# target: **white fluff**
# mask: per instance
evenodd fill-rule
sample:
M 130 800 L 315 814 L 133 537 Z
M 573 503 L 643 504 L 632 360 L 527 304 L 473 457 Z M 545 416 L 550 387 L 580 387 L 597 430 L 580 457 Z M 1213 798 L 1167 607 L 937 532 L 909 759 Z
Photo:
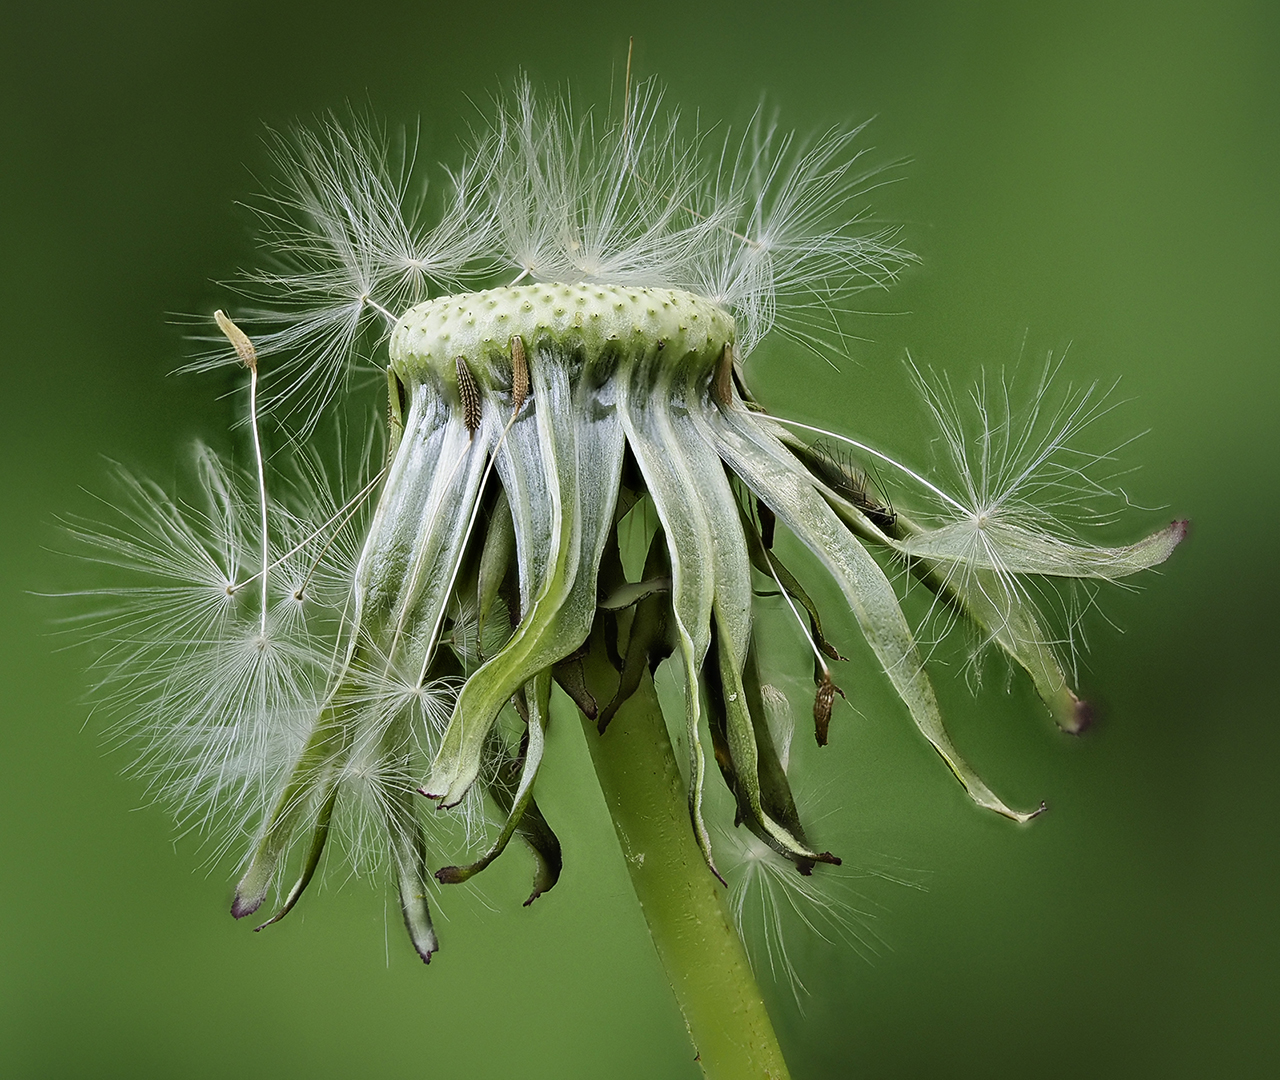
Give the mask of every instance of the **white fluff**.
M 849 294 L 889 283 L 912 257 L 895 243 L 896 229 L 871 219 L 865 196 L 889 176 L 885 169 L 864 164 L 863 128 L 832 129 L 805 143 L 759 114 L 743 134 L 686 133 L 677 113 L 663 111 L 661 93 L 652 82 L 636 88 L 621 120 L 576 112 L 567 101 L 540 102 L 527 79 L 497 102 L 492 124 L 474 135 L 458 167 L 443 170 L 442 192 L 420 181 L 416 143 L 358 115 L 344 123 L 331 116 L 315 130 L 300 129 L 270 140 L 281 181 L 255 203 L 267 266 L 245 272 L 235 284 L 249 302 L 241 314 L 264 358 L 264 402 L 288 413 L 305 435 L 363 357 L 411 305 L 432 296 L 524 280 L 671 287 L 699 293 L 729 309 L 737 321 L 740 360 L 774 327 L 815 347 L 840 336 L 834 313 Z M 229 361 L 224 350 L 199 358 L 194 369 Z

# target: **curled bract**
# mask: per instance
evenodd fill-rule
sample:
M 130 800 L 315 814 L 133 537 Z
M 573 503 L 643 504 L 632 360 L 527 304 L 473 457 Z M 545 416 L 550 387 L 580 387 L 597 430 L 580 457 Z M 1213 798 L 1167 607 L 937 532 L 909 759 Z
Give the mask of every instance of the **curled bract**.
M 1116 579 L 1163 562 L 1186 531 L 1180 522 L 1124 548 L 1089 547 L 1045 523 L 1021 488 L 1065 441 L 1052 436 L 1008 487 L 953 496 L 920 474 L 897 467 L 945 511 L 916 519 L 878 495 L 855 457 L 836 455 L 765 413 L 748 391 L 741 362 L 775 323 L 808 340 L 806 307 L 824 312 L 853 290 L 888 281 L 908 257 L 850 205 L 866 182 L 849 132 L 798 150 L 768 129 L 710 157 L 657 120 L 655 95 L 641 93 L 621 124 L 597 129 L 537 104 L 521 89 L 451 181 L 437 221 L 422 220 L 405 175 L 375 134 L 333 126 L 281 145 L 289 181 L 264 213 L 278 269 L 248 277 L 260 321 L 250 407 L 260 483 L 201 450 L 195 506 L 125 474 L 127 525 L 108 532 L 77 529 L 99 559 L 148 578 L 143 585 L 96 592 L 116 605 L 100 617 L 103 684 L 121 710 L 139 714 L 163 790 L 196 813 L 234 802 L 233 838 L 252 837 L 231 911 L 248 917 L 279 893 L 272 923 L 298 903 L 336 834 L 389 866 L 412 942 L 425 961 L 438 947 L 427 898 L 435 887 L 473 879 L 519 835 L 536 858 L 530 902 L 557 883 L 563 852 L 535 797 L 556 683 L 608 739 L 611 717 L 663 661 L 679 672 L 691 826 L 712 873 L 717 871 L 704 805 L 708 750 L 735 803 L 736 821 L 804 876 L 840 859 L 811 841 L 765 716 L 764 653 L 752 612 L 770 596 L 783 598 L 814 654 L 814 725 L 820 745 L 839 732 L 839 646 L 824 628 L 819 583 L 788 565 L 786 532 L 825 570 L 911 719 L 978 805 L 1021 823 L 1039 811 L 1006 804 L 965 761 L 946 731 L 920 642 L 900 603 L 893 577 L 921 582 L 944 608 L 1023 667 L 1060 725 L 1076 732 L 1089 719 L 1027 582 L 1050 578 Z M 362 352 L 368 325 L 388 327 L 386 464 L 335 486 L 304 453 L 297 501 L 268 495 L 256 410 L 259 366 L 271 400 L 299 405 L 305 437 Z M 438 809 L 462 808 L 468 859 L 431 838 Z M 479 819 L 483 794 L 501 810 L 493 829 Z M 945 435 L 963 464 L 965 442 L 944 423 Z
M 890 519 L 861 486 L 831 484 L 831 461 L 821 464 L 734 388 L 726 401 L 717 390 L 718 367 L 735 342 L 733 318 L 706 299 L 674 289 L 536 283 L 426 301 L 405 313 L 391 339 L 394 427 L 399 434 L 354 574 L 347 639 L 324 707 L 237 891 L 236 914 L 256 910 L 291 844 L 302 834 L 321 844 L 343 764 L 365 724 L 356 673 L 373 663 L 430 681 L 452 674 L 457 657 L 440 648 L 448 610 L 459 603 L 487 610 L 494 596 L 508 596 L 509 636 L 468 671 L 420 789 L 443 807 L 455 806 L 485 776 L 501 714 L 514 705 L 522 734 L 502 796 L 507 821 L 479 861 L 438 871 L 441 882 L 462 882 L 493 860 L 531 814 L 553 678 L 574 693 L 570 665 L 583 648 L 606 648 L 620 673 L 609 706 L 626 694 L 627 672 L 672 655 L 683 676 L 685 741 L 689 752 L 691 826 L 714 870 L 702 799 L 705 778 L 702 724 L 708 723 L 716 763 L 735 798 L 739 820 L 803 873 L 836 857 L 811 846 L 763 718 L 752 622 L 753 595 L 766 564 L 774 581 L 818 618 L 814 602 L 761 534 L 760 520 L 776 520 L 813 553 L 841 591 L 867 642 L 919 729 L 978 804 L 1020 822 L 1038 812 L 1007 805 L 966 763 L 946 732 L 923 657 L 885 569 L 872 550 L 900 562 L 999 642 L 1028 669 L 1051 708 L 1069 688 L 1033 612 L 1012 594 L 983 587 L 994 567 L 954 546 L 951 527 L 923 531 L 899 514 Z M 1001 573 L 1123 574 L 1155 564 L 1171 552 L 1176 528 L 1122 550 L 1070 549 L 1056 540 L 999 532 L 986 541 L 1001 551 Z M 390 803 L 403 820 L 392 833 L 409 837 L 396 857 L 408 923 L 426 953 L 425 850 L 406 825 L 414 819 L 402 789 Z M 641 499 L 653 507 L 657 526 L 642 580 L 629 583 L 622 573 L 617 526 Z M 827 672 L 817 687 L 829 723 L 834 690 Z M 963 580 L 940 570 L 955 561 L 967 565 Z

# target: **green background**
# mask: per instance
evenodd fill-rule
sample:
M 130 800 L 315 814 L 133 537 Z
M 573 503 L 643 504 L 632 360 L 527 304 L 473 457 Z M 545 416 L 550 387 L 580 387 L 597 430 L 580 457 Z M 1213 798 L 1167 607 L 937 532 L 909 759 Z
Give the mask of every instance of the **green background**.
M 1066 347 L 1074 381 L 1124 379 L 1103 436 L 1149 431 L 1126 452 L 1138 505 L 1115 539 L 1187 515 L 1192 538 L 1140 591 L 1112 590 L 1088 625 L 1094 647 L 1083 686 L 1104 704 L 1103 722 L 1080 741 L 1056 734 L 1021 682 L 992 679 L 975 699 L 953 667 L 936 676 L 957 739 L 994 787 L 1017 804 L 1048 798 L 1052 811 L 1024 830 L 972 808 L 866 665 L 843 677 L 861 713 L 838 712 L 832 748 L 805 754 L 825 813 L 821 839 L 867 869 L 902 874 L 923 890 L 853 876 L 881 942 L 870 960 L 798 935 L 793 956 L 812 992 L 800 1008 L 766 976 L 766 989 L 796 1077 L 1272 1076 L 1277 1056 L 1277 706 L 1276 436 L 1280 282 L 1280 18 L 1268 3 L 1039 5 L 733 4 L 241 3 L 7 4 L 0 20 L 0 198 L 4 499 L 0 537 L 0 1075 L 17 1077 L 696 1076 L 680 1021 L 642 927 L 574 725 L 557 728 L 539 792 L 570 859 L 561 887 L 527 911 L 519 907 L 530 865 L 513 855 L 487 873 L 481 897 L 446 896 L 443 951 L 427 971 L 411 954 L 383 883 L 329 881 L 284 924 L 258 937 L 226 916 L 233 866 L 216 864 L 126 777 L 84 702 L 83 657 L 51 634 L 55 604 L 31 595 L 67 580 L 55 518 L 106 490 L 103 454 L 166 480 L 192 438 L 223 431 L 230 414 L 216 380 L 166 377 L 184 347 L 166 312 L 206 312 L 228 300 L 214 284 L 251 258 L 245 215 L 234 208 L 264 166 L 261 129 L 352 102 L 422 129 L 427 153 L 455 161 L 456 133 L 517 69 L 603 104 L 635 34 L 637 71 L 664 79 L 670 100 L 710 122 L 745 119 L 762 95 L 801 130 L 877 115 L 868 138 L 879 160 L 910 159 L 903 180 L 876 198 L 923 262 L 874 307 L 840 372 L 777 342 L 753 359 L 757 392 L 775 410 L 829 423 L 925 462 L 929 444 L 900 362 L 905 349 L 957 378 Z

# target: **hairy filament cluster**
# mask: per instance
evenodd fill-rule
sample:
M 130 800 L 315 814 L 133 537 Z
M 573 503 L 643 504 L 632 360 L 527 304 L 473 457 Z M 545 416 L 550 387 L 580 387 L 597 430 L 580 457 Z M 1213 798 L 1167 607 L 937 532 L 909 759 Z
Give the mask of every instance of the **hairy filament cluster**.
M 966 764 L 946 732 L 924 658 L 889 576 L 899 570 L 1024 668 L 1062 727 L 1078 731 L 1087 718 L 1027 584 L 1047 578 L 1117 579 L 1164 561 L 1185 532 L 1180 522 L 1124 549 L 1080 544 L 1059 519 L 1088 474 L 1067 444 L 1093 414 L 1092 398 L 1073 399 L 1043 427 L 983 411 L 976 440 L 955 420 L 943 389 L 928 396 L 959 482 L 953 491 L 853 439 L 856 457 L 808 441 L 763 411 L 746 386 L 741 361 L 772 326 L 816 342 L 822 319 L 854 290 L 888 282 L 908 258 L 853 202 L 879 175 L 861 168 L 852 132 L 832 133 L 804 149 L 760 123 L 742 142 L 684 141 L 649 87 L 612 126 L 539 105 L 524 84 L 479 137 L 432 219 L 410 181 L 412 155 L 393 153 L 375 129 L 330 124 L 279 142 L 284 186 L 260 208 L 273 267 L 245 275 L 246 325 L 258 325 L 252 385 L 255 448 L 259 362 L 265 399 L 301 418 L 294 439 L 307 436 L 360 360 L 385 337 L 389 449 L 380 471 L 362 459 L 357 480 L 334 486 L 304 449 L 292 494 L 238 471 L 204 448 L 197 451 L 199 502 L 185 503 L 123 472 L 122 525 L 72 527 L 99 560 L 146 577 L 145 583 L 95 592 L 103 695 L 145 739 L 144 768 L 181 812 L 202 822 L 233 808 L 231 838 L 252 837 L 232 912 L 247 917 L 278 890 L 277 920 L 300 899 L 336 831 L 361 863 L 371 853 L 390 865 L 412 942 L 425 961 L 438 947 L 427 898 L 436 885 L 468 881 L 520 836 L 537 861 L 530 902 L 558 880 L 561 846 L 534 798 L 554 682 L 607 734 L 611 717 L 668 658 L 682 677 L 691 827 L 712 873 L 718 872 L 703 809 L 707 749 L 760 856 L 791 863 L 803 878 L 839 859 L 810 842 L 767 714 L 775 694 L 765 681 L 752 613 L 757 594 L 781 594 L 814 651 L 814 737 L 828 741 L 842 656 L 824 631 L 818 597 L 781 558 L 774 536 L 783 528 L 809 550 L 837 588 L 914 723 L 979 805 L 1022 823 L 1039 811 L 1010 808 Z M 440 866 L 428 809 L 462 806 L 469 861 Z M 916 493 L 891 507 L 855 461 L 900 471 Z M 585 676 L 585 655 L 608 657 L 609 685 Z M 483 830 L 483 796 L 500 809 L 500 825 Z
M 736 317 L 739 360 L 774 326 L 815 345 L 840 335 L 833 313 L 856 291 L 889 284 L 912 256 L 894 243 L 897 228 L 873 220 L 859 202 L 886 178 L 886 169 L 867 166 L 856 140 L 863 129 L 833 130 L 805 145 L 759 114 L 742 137 L 683 136 L 678 114 L 663 115 L 660 94 L 652 83 L 635 91 L 620 122 L 575 115 L 568 104 L 542 104 L 526 81 L 498 103 L 496 119 L 476 134 L 460 169 L 444 171 L 439 207 L 419 178 L 414 146 L 368 122 L 325 124 L 272 138 L 280 182 L 254 205 L 262 227 L 267 266 L 247 271 L 235 285 L 250 301 L 241 314 L 264 359 L 264 402 L 292 416 L 304 434 L 341 390 L 359 357 L 378 347 L 406 309 L 430 296 L 512 282 L 595 283 L 685 289 L 712 300 Z M 225 351 L 211 351 L 191 365 L 195 370 L 227 362 Z

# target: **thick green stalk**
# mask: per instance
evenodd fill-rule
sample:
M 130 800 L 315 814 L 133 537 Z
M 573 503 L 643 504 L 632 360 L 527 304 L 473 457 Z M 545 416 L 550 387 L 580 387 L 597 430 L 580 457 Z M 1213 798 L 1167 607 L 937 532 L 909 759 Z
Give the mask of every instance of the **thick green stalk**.
M 722 887 L 712 875 L 696 843 L 689 816 L 687 796 L 651 679 L 646 674 L 638 691 L 620 707 L 602 736 L 593 721 L 582 718 L 596 772 L 648 927 L 686 1023 L 704 1075 L 712 1080 L 786 1080 L 789 1074 L 757 984 L 723 898 Z

